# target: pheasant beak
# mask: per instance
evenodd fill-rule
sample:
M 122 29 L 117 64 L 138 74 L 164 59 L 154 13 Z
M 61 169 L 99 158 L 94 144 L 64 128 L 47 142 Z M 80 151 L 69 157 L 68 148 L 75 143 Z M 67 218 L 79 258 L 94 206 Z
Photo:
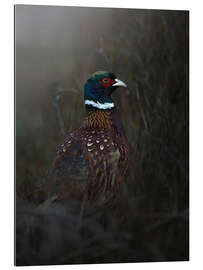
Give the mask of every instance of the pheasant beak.
M 127 87 L 127 85 L 122 81 L 116 78 L 115 80 L 115 84 L 114 82 L 113 86 L 118 86 L 116 87 L 122 86 L 123 87 Z

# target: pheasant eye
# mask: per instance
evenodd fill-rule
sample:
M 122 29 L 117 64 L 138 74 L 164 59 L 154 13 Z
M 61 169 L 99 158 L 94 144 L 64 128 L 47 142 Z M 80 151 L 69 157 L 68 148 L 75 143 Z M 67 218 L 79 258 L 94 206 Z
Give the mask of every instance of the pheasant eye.
M 110 87 L 112 84 L 113 80 L 110 78 L 106 77 L 102 79 L 102 83 L 104 87 Z

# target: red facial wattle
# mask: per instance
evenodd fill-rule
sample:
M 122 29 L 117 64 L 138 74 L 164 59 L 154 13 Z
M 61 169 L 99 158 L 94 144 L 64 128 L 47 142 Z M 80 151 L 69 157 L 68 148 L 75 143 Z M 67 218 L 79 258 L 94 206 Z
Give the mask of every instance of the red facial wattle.
M 114 84 L 116 82 L 112 79 L 110 78 L 106 78 L 102 80 L 102 85 L 107 88 Z

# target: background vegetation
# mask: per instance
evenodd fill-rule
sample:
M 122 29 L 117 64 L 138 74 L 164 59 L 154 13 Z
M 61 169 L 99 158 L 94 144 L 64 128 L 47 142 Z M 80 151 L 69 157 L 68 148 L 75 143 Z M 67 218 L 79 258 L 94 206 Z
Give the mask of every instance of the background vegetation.
M 16 192 L 16 265 L 84 263 L 154 261 L 177 260 L 189 260 L 189 223 L 188 219 L 189 197 L 189 85 L 189 47 L 189 13 L 185 11 L 172 11 L 90 8 L 34 6 L 17 5 L 15 9 L 16 25 Z M 118 89 L 114 97 L 122 119 L 130 146 L 130 174 L 127 180 L 128 222 L 117 229 L 101 224 L 101 213 L 84 221 L 83 229 L 80 233 L 75 231 L 75 217 L 72 211 L 74 207 L 66 207 L 55 204 L 45 211 L 36 207 L 38 203 L 33 194 L 38 182 L 46 176 L 53 160 L 57 147 L 68 133 L 81 125 L 85 114 L 83 102 L 83 86 L 88 77 L 97 70 L 110 70 L 128 84 L 128 89 Z

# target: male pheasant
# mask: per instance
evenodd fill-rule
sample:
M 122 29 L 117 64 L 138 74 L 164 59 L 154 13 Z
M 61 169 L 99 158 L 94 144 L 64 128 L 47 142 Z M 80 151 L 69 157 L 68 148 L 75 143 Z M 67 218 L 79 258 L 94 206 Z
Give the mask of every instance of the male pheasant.
M 114 205 L 118 202 L 122 188 L 122 183 L 125 179 L 125 175 L 128 165 L 128 147 L 120 119 L 114 102 L 111 96 L 118 86 L 127 87 L 125 83 L 115 77 L 113 73 L 102 71 L 94 73 L 87 81 L 84 87 L 84 101 L 86 109 L 86 116 L 82 125 L 79 129 L 71 133 L 60 146 L 57 152 L 57 156 L 54 165 L 53 174 L 49 182 L 49 196 L 55 194 L 59 200 L 66 202 L 73 199 L 82 201 L 84 197 L 91 203 L 95 202 L 104 205 Z

